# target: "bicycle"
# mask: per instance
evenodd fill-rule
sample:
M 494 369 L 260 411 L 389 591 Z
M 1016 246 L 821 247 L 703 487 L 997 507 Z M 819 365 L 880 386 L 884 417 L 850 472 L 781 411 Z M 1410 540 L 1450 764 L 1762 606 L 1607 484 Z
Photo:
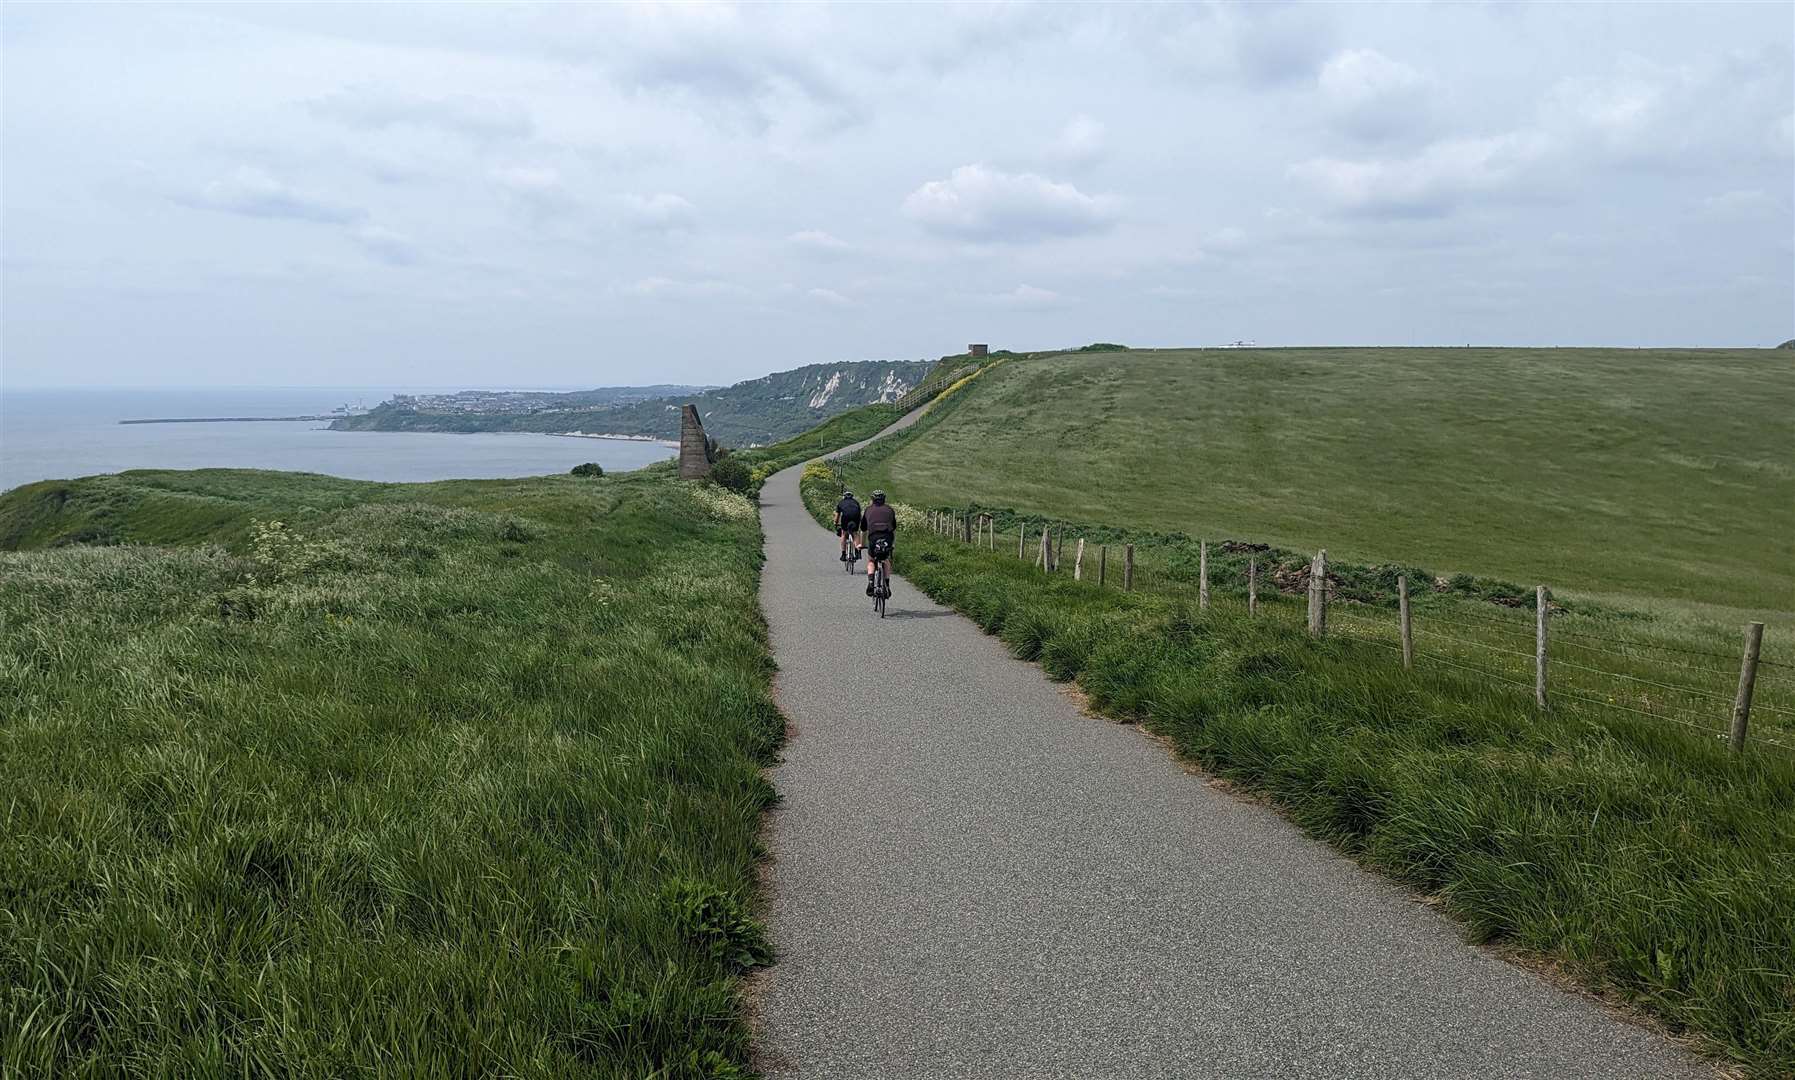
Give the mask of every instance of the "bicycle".
M 854 573 L 862 550 L 855 541 L 854 534 L 849 533 L 847 537 L 847 546 L 841 551 L 840 556 L 844 566 L 844 571 L 848 573 Z
M 890 544 L 881 536 L 878 543 L 869 537 L 867 553 L 874 566 L 873 589 L 874 609 L 881 619 L 886 615 L 886 603 L 890 590 L 887 563 L 892 553 Z

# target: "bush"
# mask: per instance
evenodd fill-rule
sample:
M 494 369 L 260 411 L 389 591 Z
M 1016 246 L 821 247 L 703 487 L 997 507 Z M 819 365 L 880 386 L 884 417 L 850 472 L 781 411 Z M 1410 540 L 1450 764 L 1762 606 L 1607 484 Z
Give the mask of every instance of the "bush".
M 711 481 L 727 490 L 745 495 L 750 493 L 753 487 L 753 482 L 748 467 L 738 459 L 724 451 L 712 465 L 709 475 Z
M 595 478 L 604 476 L 602 467 L 593 461 L 574 466 L 570 475 Z

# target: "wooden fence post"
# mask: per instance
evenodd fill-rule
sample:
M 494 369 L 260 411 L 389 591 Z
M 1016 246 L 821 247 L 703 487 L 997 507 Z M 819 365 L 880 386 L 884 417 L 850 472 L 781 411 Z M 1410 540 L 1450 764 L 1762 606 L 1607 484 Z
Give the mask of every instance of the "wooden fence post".
M 1745 744 L 1763 631 L 1763 625 L 1760 621 L 1746 624 L 1740 679 L 1733 709 L 1731 728 L 1729 738 L 1729 750 L 1736 755 L 1742 752 Z
M 1257 570 L 1256 557 L 1250 557 L 1249 562 L 1247 582 L 1248 586 L 1248 615 L 1256 615 L 1257 607 Z
M 1134 574 L 1134 545 L 1130 543 L 1124 546 L 1124 591 L 1132 591 Z
M 1082 581 L 1082 562 L 1085 546 L 1085 539 L 1081 537 L 1078 541 L 1075 557 L 1074 576 L 1075 581 Z
M 1044 573 L 1049 571 L 1049 556 L 1051 545 L 1051 534 L 1049 528 L 1044 525 L 1041 532 L 1037 563 Z
M 1021 560 L 1026 557 L 1025 550 L 1027 526 L 1022 522 L 1018 522 L 1019 533 L 1018 548 L 1018 559 Z
M 1413 652 L 1411 610 L 1406 575 L 1401 575 L 1398 579 L 1400 634 L 1404 670 L 1413 669 Z
M 963 542 L 969 545 L 973 543 L 973 528 L 972 513 L 970 508 L 965 515 L 963 521 L 962 538 Z
M 1208 610 L 1210 598 L 1207 549 L 1206 541 L 1200 541 L 1199 590 L 1199 604 L 1200 610 Z
M 1099 582 L 1100 588 L 1106 584 L 1107 544 L 1100 546 L 1099 569 Z
M 1543 584 L 1536 586 L 1536 673 L 1535 689 L 1536 705 L 1541 710 L 1547 709 L 1548 695 L 1548 632 L 1549 600 L 1547 588 Z
M 1319 638 L 1325 636 L 1326 630 L 1327 586 L 1327 565 L 1326 552 L 1324 548 L 1312 559 L 1308 601 L 1308 630 L 1311 636 Z

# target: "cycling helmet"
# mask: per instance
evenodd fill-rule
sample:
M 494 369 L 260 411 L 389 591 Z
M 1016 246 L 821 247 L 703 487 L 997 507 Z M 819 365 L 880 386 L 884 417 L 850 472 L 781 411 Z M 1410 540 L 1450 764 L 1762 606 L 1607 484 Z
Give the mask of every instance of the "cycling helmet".
M 851 490 L 844 490 L 842 498 L 850 498 L 854 496 Z
M 881 490 L 875 490 L 871 493 L 871 497 L 874 503 L 881 505 L 885 502 L 885 493 Z

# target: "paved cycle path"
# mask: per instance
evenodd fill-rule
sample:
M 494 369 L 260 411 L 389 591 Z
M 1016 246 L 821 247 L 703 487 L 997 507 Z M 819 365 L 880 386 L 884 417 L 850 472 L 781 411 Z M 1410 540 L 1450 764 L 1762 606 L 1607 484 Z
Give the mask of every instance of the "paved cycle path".
M 1066 694 L 979 629 L 896 579 L 887 620 L 874 617 L 861 573 L 847 576 L 833 556 L 833 538 L 803 511 L 794 467 L 768 479 L 761 500 L 767 548 L 761 595 L 780 672 L 775 685 L 794 732 L 773 778 L 783 799 L 770 818 L 771 927 L 778 958 L 761 985 L 758 1061 L 770 1078 L 1072 1078 L 1652 1078 L 1712 1076 L 1710 1069 L 1659 1036 L 1464 943 L 1450 922 L 1290 826 L 1269 809 L 1229 796 L 1180 768 L 1160 746 L 1127 727 L 1085 716 Z

